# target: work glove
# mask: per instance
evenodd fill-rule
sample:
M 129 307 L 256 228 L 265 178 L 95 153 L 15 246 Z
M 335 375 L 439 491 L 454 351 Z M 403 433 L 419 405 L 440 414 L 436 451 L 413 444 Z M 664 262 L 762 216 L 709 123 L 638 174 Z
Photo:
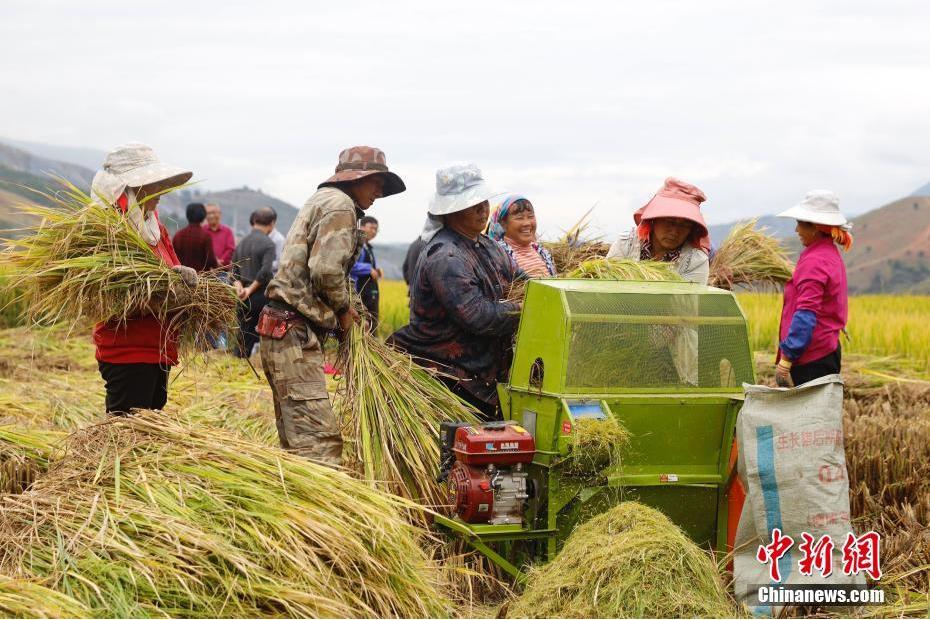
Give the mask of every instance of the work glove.
M 198 283 L 198 276 L 196 271 L 192 268 L 181 265 L 173 266 L 172 270 L 179 274 L 183 282 L 190 287 L 196 287 Z

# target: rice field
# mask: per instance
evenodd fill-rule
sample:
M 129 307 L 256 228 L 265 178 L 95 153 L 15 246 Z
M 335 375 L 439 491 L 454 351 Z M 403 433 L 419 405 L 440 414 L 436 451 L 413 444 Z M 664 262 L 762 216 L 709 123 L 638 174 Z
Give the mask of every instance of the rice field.
M 872 296 L 851 299 L 851 342 L 843 345 L 852 355 L 846 367 L 845 431 L 853 517 L 858 528 L 876 529 L 883 535 L 884 588 L 891 598 L 888 607 L 857 610 L 856 614 L 872 617 L 927 616 L 930 602 L 930 385 L 921 379 L 927 375 L 930 343 L 922 327 L 930 318 L 930 297 Z M 103 389 L 87 333 L 19 327 L 0 331 L 0 463 L 6 459 L 10 472 L 0 471 L 0 488 L 20 492 L 44 475 L 55 458 L 52 445 L 62 443 L 67 434 L 103 422 Z M 216 600 L 193 582 L 191 591 L 170 587 L 171 579 L 183 578 L 173 571 L 151 576 L 155 586 L 171 593 L 175 614 L 184 607 L 210 605 L 213 613 L 265 615 L 387 614 L 383 605 L 394 605 L 399 615 L 456 615 L 466 617 L 496 617 L 507 592 L 474 556 L 457 555 L 431 540 L 422 541 L 425 557 L 410 547 L 405 554 L 415 559 L 417 574 L 434 571 L 419 601 L 392 595 L 377 600 L 302 601 L 299 608 L 271 587 L 259 589 L 226 576 L 224 601 Z M 246 445 L 275 447 L 277 440 L 270 389 L 263 378 L 256 377 L 243 361 L 213 352 L 189 359 L 172 373 L 167 415 L 179 425 L 212 429 L 207 434 L 246 451 Z M 100 616 L 117 614 L 107 601 L 116 601 L 124 615 L 153 615 L 158 602 L 146 593 L 150 586 L 127 577 L 102 596 L 79 582 L 101 570 L 86 557 L 77 566 L 76 580 L 56 582 L 57 568 L 9 551 L 0 578 L 0 615 Z M 114 427 L 113 443 L 121 484 L 102 488 L 109 506 L 139 506 L 134 522 L 159 531 L 159 521 L 144 517 L 168 500 L 169 485 L 149 479 L 154 498 L 137 494 L 133 482 L 143 470 L 150 476 L 148 446 L 122 442 L 126 431 Z M 768 383 L 781 303 L 778 295 L 739 294 L 738 299 L 749 319 L 753 347 L 758 353 L 760 381 Z M 381 336 L 408 322 L 406 286 L 400 281 L 382 282 Z M 37 538 L 49 562 L 58 554 L 52 530 L 25 517 L 41 498 L 27 494 L 19 508 L 21 529 L 10 530 L 8 540 L 20 540 L 24 532 Z M 95 513 L 88 529 L 75 522 L 74 541 L 104 543 L 108 554 L 122 553 L 118 538 L 99 538 L 120 535 Z M 68 475 L 80 475 L 85 499 L 62 496 L 62 502 L 94 501 L 85 476 L 113 476 L 113 471 L 98 465 L 105 453 L 94 453 L 94 461 L 69 462 Z M 188 451 L 239 459 L 228 448 L 187 443 L 176 452 L 168 446 L 158 459 L 193 468 Z M 237 556 L 237 549 L 204 530 L 196 530 L 215 558 L 252 562 L 251 558 Z M 164 542 L 150 548 L 166 559 L 179 542 L 164 531 Z M 902 381 L 876 373 L 863 360 L 884 361 Z M 195 565 L 205 572 L 217 566 L 233 576 L 237 567 L 207 559 Z M 143 422 L 131 432 L 159 435 L 182 428 L 154 428 Z M 475 580 L 483 580 L 497 598 L 475 598 Z M 207 496 L 176 504 L 178 511 L 197 510 Z M 306 579 L 291 569 L 282 583 L 294 588 Z M 436 586 L 455 608 L 442 608 L 444 602 L 430 598 Z M 20 447 L 14 458 L 3 457 L 3 445 Z M 263 578 L 280 569 L 278 564 L 261 569 Z M 370 561 L 385 561 L 397 554 L 392 548 L 387 556 L 372 557 Z M 181 480 L 186 470 L 163 474 Z M 222 493 L 242 493 L 238 486 L 222 489 Z M 287 460 L 280 465 L 286 470 L 300 465 Z M 289 485 L 282 492 L 299 494 L 301 490 Z M 154 570 L 140 562 L 132 571 Z M 94 450 L 103 445 L 96 440 L 85 445 Z M 122 569 L 102 565 L 110 574 Z M 383 583 L 384 593 L 394 585 Z
M 930 371 L 930 330 L 927 325 L 930 318 L 930 296 L 869 295 L 850 297 L 849 304 L 848 337 L 841 340 L 844 353 L 875 357 L 921 376 L 926 376 Z M 774 351 L 776 347 L 781 309 L 781 294 L 761 293 L 740 293 L 737 298 L 749 322 L 751 347 L 757 351 Z
M 848 336 L 841 339 L 844 354 L 875 358 L 872 363 L 897 369 L 921 378 L 930 376 L 930 296 L 869 295 L 850 297 Z M 738 301 L 748 319 L 751 345 L 754 351 L 775 353 L 782 302 L 781 293 L 737 293 Z M 378 334 L 386 336 L 407 322 L 409 315 L 406 285 L 401 281 L 384 281 L 380 284 L 381 298 L 381 323 Z

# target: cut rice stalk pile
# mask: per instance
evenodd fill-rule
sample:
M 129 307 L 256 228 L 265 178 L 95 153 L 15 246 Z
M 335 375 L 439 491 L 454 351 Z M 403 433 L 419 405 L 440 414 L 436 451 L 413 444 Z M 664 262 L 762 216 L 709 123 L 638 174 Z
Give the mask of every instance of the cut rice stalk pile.
M 10 579 L 0 575 L 0 618 L 90 618 L 90 612 L 84 605 L 67 595 L 48 588 L 30 580 Z
M 444 421 L 478 422 L 476 412 L 445 387 L 432 372 L 417 365 L 410 356 L 377 339 L 362 326 L 354 326 L 341 353 L 341 364 L 346 383 L 340 395 L 339 409 L 344 412 L 345 435 L 349 437 L 354 453 L 352 457 L 365 479 L 392 493 L 436 507 L 447 502 L 445 490 L 436 481 L 440 465 L 438 440 L 440 423 Z
M 710 262 L 709 285 L 729 290 L 739 285 L 764 284 L 782 285 L 792 277 L 793 265 L 779 240 L 765 233 L 763 229 L 756 229 L 756 218 L 734 226 Z
M 645 618 L 734 617 L 739 613 L 724 589 L 716 566 L 708 553 L 702 550 L 663 514 L 652 508 L 633 502 L 624 502 L 578 526 L 566 541 L 562 550 L 552 562 L 530 571 L 526 588 L 522 595 L 510 604 L 507 616 L 513 618 Z
M 563 274 L 572 271 L 585 261 L 606 256 L 610 245 L 595 238 L 583 238 L 589 225 L 588 218 L 595 207 L 592 207 L 568 230 L 557 241 L 543 243 L 550 252 L 558 274 Z
M 204 428 L 152 411 L 115 419 L 72 434 L 64 454 L 25 494 L 0 497 L 0 572 L 10 576 L 40 579 L 45 586 L 66 593 L 99 617 L 422 617 L 447 616 L 451 611 L 434 584 L 436 572 L 419 545 L 422 531 L 412 525 L 408 513 L 417 507 L 336 471 L 273 448 L 263 447 L 216 428 Z
M 21 428 L 11 425 L 1 425 L 0 430 L 0 494 L 22 493 L 43 473 L 48 469 L 49 463 L 58 443 L 67 435 L 63 432 Z
M 615 418 L 611 416 L 605 419 L 581 418 L 574 421 L 569 454 L 562 463 L 563 471 L 572 476 L 586 478 L 598 476 L 605 468 L 617 466 L 621 463 L 622 457 L 630 442 L 630 432 Z
M 46 196 L 56 204 L 53 208 L 34 206 L 22 207 L 23 211 L 41 218 L 41 224 L 26 230 L 26 235 L 10 241 L 2 256 L 3 265 L 8 271 L 7 285 L 18 294 L 16 301 L 24 306 L 29 320 L 45 325 L 61 322 L 73 326 L 79 323 L 113 320 L 120 322 L 141 314 L 154 314 L 168 330 L 176 331 L 189 344 L 206 334 L 235 328 L 237 299 L 233 288 L 206 274 L 202 274 L 196 287 L 186 286 L 179 274 L 160 260 L 140 235 L 116 208 L 101 205 L 72 185 L 63 183 L 64 187 L 55 194 Z
M 632 280 L 643 281 L 681 281 L 682 279 L 677 272 L 673 263 L 653 261 L 638 261 L 627 259 L 607 259 L 601 258 L 584 261 L 576 268 L 562 276 L 567 278 Z

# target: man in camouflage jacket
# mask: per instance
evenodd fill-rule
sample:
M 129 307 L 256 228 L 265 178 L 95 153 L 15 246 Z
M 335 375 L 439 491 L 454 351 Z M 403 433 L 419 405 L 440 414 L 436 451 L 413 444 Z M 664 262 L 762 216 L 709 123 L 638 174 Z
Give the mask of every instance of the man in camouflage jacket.
M 359 254 L 365 236 L 357 229 L 357 220 L 376 199 L 405 191 L 404 182 L 388 169 L 383 152 L 376 148 L 360 146 L 342 150 L 334 175 L 322 183 L 301 209 L 288 234 L 276 274 L 268 285 L 266 293 L 269 303 L 259 327 L 263 368 L 273 393 L 278 433 L 282 448 L 320 462 L 339 466 L 342 456 L 342 442 L 339 425 L 335 419 L 326 389 L 322 346 L 328 331 L 347 332 L 360 317 L 350 304 L 348 275 Z

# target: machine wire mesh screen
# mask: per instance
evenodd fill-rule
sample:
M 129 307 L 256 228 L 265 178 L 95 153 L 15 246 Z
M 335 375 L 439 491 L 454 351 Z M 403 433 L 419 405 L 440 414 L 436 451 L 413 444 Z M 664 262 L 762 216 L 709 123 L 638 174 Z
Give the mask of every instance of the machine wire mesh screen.
M 578 293 L 567 291 L 566 297 L 570 311 L 570 342 L 566 375 L 566 387 L 595 390 L 617 388 L 735 388 L 752 379 L 752 361 L 746 345 L 746 326 L 734 299 L 730 295 L 708 294 L 644 294 Z

